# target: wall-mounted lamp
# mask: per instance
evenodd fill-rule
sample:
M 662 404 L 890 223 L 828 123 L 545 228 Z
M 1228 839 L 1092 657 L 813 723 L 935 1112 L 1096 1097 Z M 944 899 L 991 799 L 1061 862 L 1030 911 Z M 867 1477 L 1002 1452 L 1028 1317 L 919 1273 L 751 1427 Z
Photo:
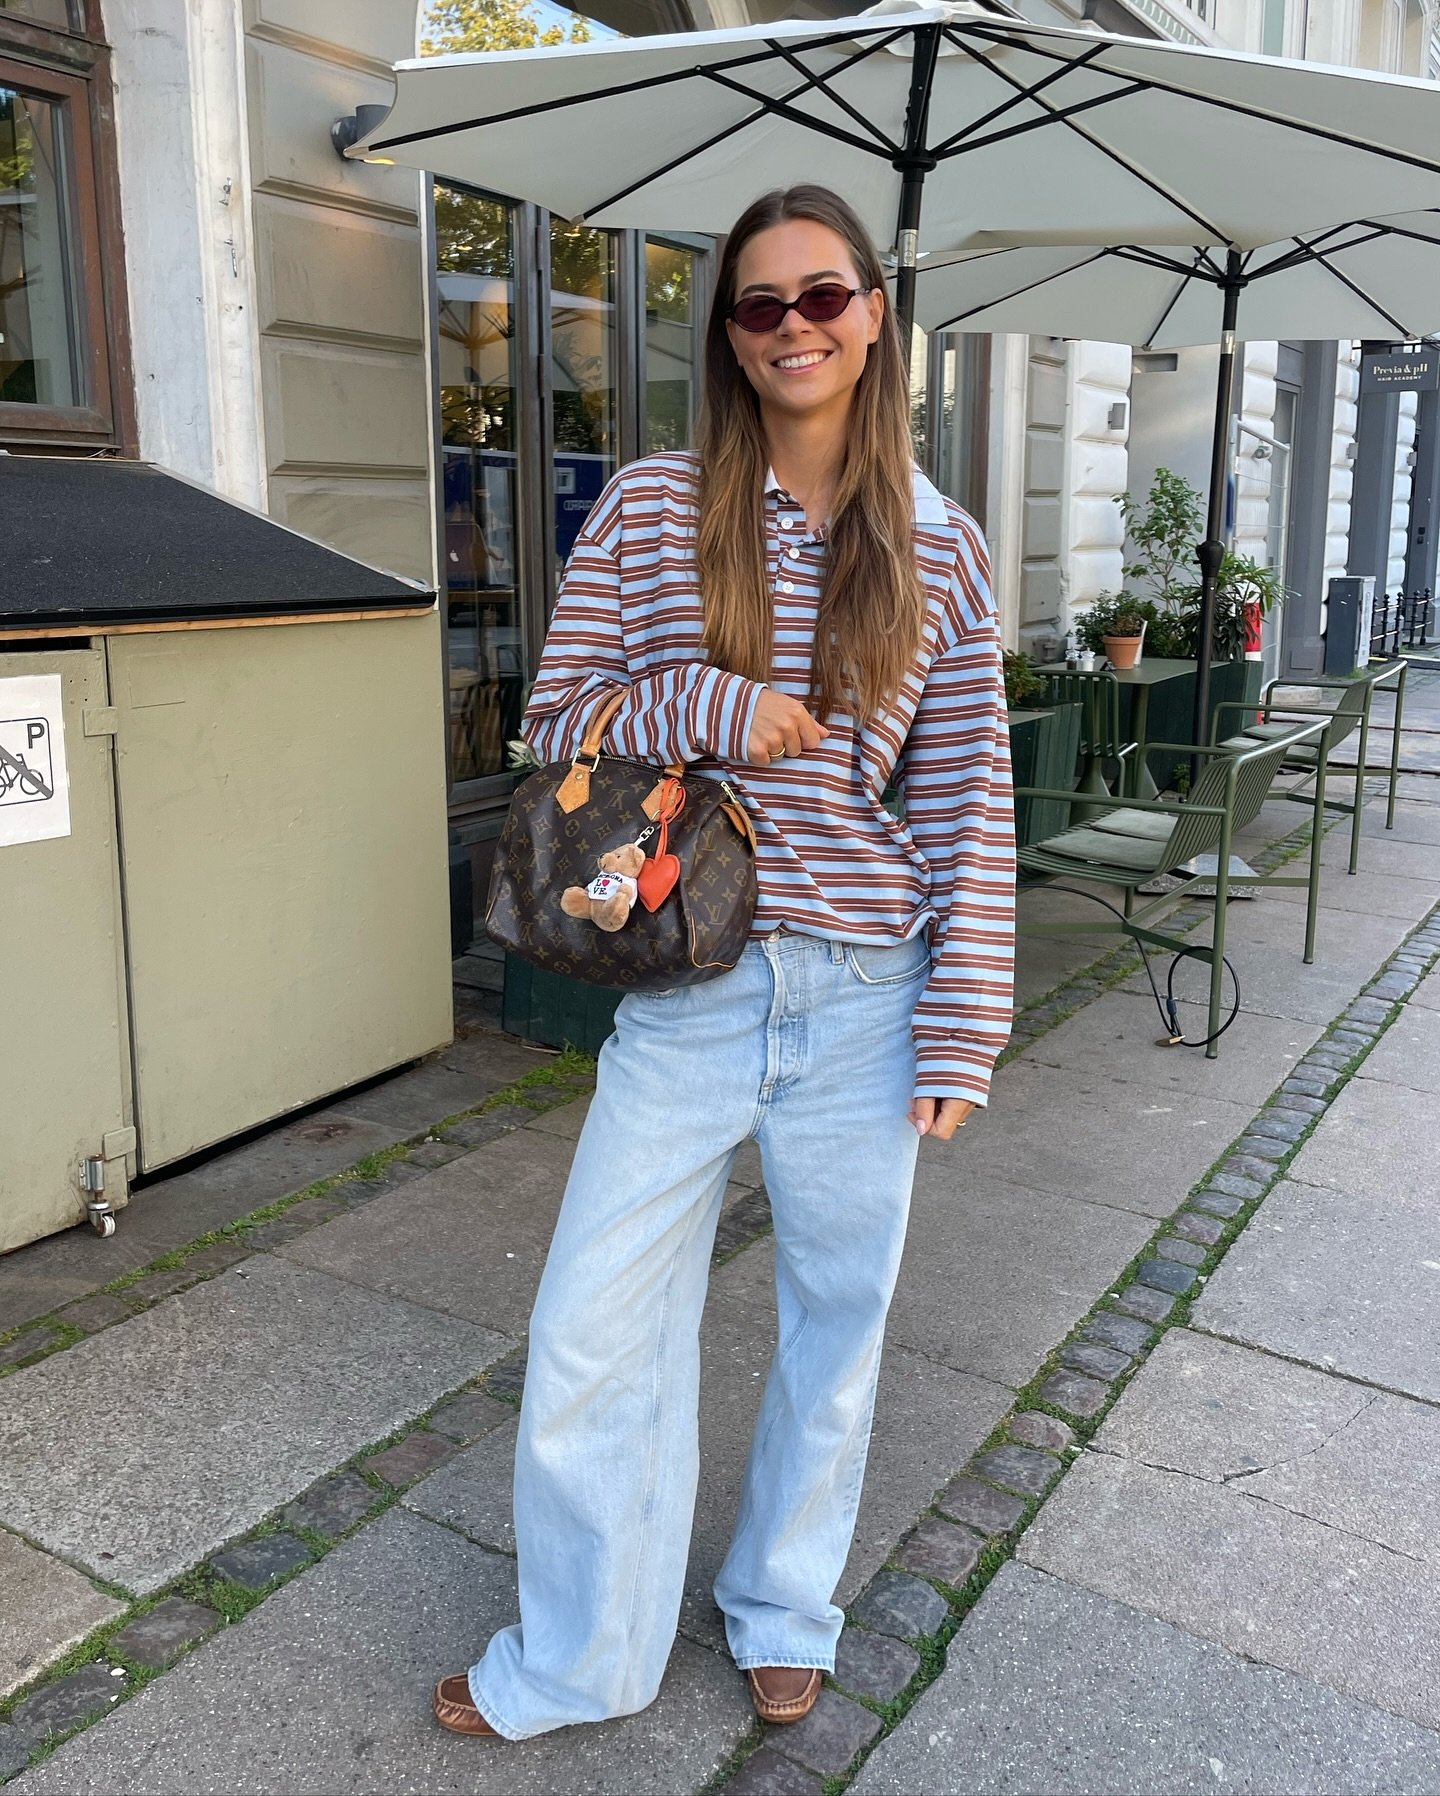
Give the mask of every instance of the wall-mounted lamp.
M 1113 431 L 1122 431 L 1126 428 L 1128 411 L 1128 403 L 1122 400 L 1111 404 L 1108 411 L 1108 428 Z
M 390 110 L 388 105 L 376 103 L 358 104 L 354 113 L 336 119 L 330 129 L 330 138 L 337 155 L 344 159 L 348 150 L 379 126 Z M 379 156 L 367 156 L 363 160 L 371 163 L 393 166 L 393 159 Z

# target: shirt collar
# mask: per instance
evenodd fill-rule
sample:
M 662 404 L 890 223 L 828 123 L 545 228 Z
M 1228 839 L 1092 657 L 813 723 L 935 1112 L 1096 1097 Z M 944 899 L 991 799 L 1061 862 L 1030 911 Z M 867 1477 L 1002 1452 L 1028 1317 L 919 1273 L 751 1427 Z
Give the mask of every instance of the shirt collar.
M 948 520 L 945 502 L 939 491 L 917 465 L 912 471 L 914 522 L 921 526 L 944 525 Z M 767 467 L 763 491 L 767 496 L 773 493 L 791 497 L 781 486 L 772 467 Z

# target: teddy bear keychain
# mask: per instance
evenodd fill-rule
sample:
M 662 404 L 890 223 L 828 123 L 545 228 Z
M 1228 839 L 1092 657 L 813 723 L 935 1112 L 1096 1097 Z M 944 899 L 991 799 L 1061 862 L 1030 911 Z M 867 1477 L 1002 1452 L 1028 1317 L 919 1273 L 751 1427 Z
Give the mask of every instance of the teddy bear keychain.
M 651 913 L 659 908 L 679 880 L 680 868 L 678 857 L 668 851 L 668 828 L 685 807 L 684 787 L 677 780 L 667 779 L 662 783 L 658 818 L 632 842 L 599 856 L 598 871 L 587 887 L 566 887 L 559 900 L 565 914 L 578 919 L 587 919 L 606 932 L 620 931 L 628 919 L 638 898 Z M 653 856 L 646 857 L 644 844 L 658 832 L 659 839 Z

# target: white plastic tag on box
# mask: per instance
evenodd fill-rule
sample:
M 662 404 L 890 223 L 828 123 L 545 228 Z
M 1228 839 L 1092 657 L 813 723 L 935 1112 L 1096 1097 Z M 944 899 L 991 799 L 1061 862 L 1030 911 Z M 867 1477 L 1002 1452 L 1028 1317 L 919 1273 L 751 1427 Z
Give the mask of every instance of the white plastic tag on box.
M 0 847 L 70 836 L 71 830 L 62 708 L 62 682 L 59 674 L 0 678 Z

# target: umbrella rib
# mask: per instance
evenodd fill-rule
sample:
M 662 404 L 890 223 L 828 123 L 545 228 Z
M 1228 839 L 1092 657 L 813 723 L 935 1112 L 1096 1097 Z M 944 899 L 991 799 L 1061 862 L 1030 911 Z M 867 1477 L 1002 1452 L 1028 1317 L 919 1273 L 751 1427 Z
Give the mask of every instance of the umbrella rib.
M 1227 234 L 1168 188 L 1110 145 L 1105 144 L 1074 121 L 1074 114 L 1144 91 L 1145 83 L 1133 80 L 1129 86 L 1058 111 L 1032 92 L 1029 96 L 1044 109 L 1047 117 L 1029 121 L 945 152 L 948 157 L 958 156 L 1048 124 L 1062 124 L 1141 183 L 1191 219 L 1207 235 L 1228 241 Z M 987 57 L 982 57 L 962 43 L 963 48 L 994 75 L 1018 90 L 1024 85 Z M 1088 66 L 1076 62 L 1069 67 Z
M 799 57 L 786 46 L 777 42 L 775 47 L 779 55 L 832 101 L 874 137 L 888 155 L 897 156 L 902 153 L 901 146 L 893 141 L 851 103 L 830 87 L 829 82 L 833 77 L 824 76 L 814 77 Z
M 586 207 L 584 217 L 595 212 L 602 212 L 608 207 L 616 207 L 622 199 L 626 199 L 654 181 L 663 181 L 666 175 L 688 162 L 693 162 L 697 156 L 703 156 L 707 149 L 715 149 L 715 144 L 724 144 L 726 138 L 739 135 L 748 129 L 759 119 L 765 118 L 765 109 L 762 105 L 760 109 L 749 114 L 717 132 L 702 144 L 695 144 L 659 167 L 646 172 L 624 187 L 603 199 L 598 199 Z M 873 53 L 868 47 L 863 50 L 857 50 L 853 56 L 847 56 L 831 74 L 830 79 L 845 72 Z M 785 95 L 786 101 L 791 101 L 822 80 L 818 75 L 807 75 L 803 84 Z M 880 44 L 880 48 L 886 48 L 901 36 L 901 32 L 893 31 Z M 736 83 L 729 83 L 736 91 L 747 95 L 747 99 L 754 99 L 755 95 Z M 868 144 L 857 145 L 866 154 L 879 154 Z M 809 129 L 822 129 L 820 125 L 802 116 Z M 702 74 L 711 74 L 711 70 L 696 70 Z
M 1319 262 L 1330 274 L 1379 315 L 1390 323 L 1400 337 L 1407 338 L 1412 335 L 1403 322 L 1394 316 L 1390 311 L 1343 271 L 1328 261 L 1324 253 L 1313 249 L 1300 238 L 1294 240 L 1304 259 L 1311 259 Z
M 873 143 L 802 113 L 788 104 L 792 96 L 777 100 L 757 93 L 723 74 L 706 69 L 699 71 L 702 75 L 727 89 L 755 102 L 759 110 L 744 122 L 750 123 L 767 114 L 784 119 L 866 153 L 890 157 L 897 153 L 892 146 L 883 141 Z M 822 78 L 816 77 L 809 82 L 809 87 L 823 86 Z
M 938 157 L 944 155 L 963 140 L 1013 111 L 1025 100 L 1034 97 L 1045 88 L 1064 78 L 1070 69 L 1062 65 L 1031 86 L 1020 85 L 1012 96 L 993 108 L 987 113 L 971 121 L 959 131 L 932 148 L 931 153 Z M 983 61 L 986 67 L 990 67 L 988 59 L 976 58 L 969 45 L 955 39 L 954 33 L 947 30 L 947 40 L 977 61 Z M 1095 50 L 1087 52 L 1074 66 L 1086 66 L 1098 51 L 1098 45 Z
M 723 128 L 709 139 L 682 152 L 668 162 L 641 175 L 627 186 L 601 200 L 587 205 L 583 215 L 587 216 L 604 211 L 730 138 L 736 136 L 765 115 L 767 108 L 762 102 L 757 110 Z M 872 146 L 797 115 L 807 127 L 855 144 L 866 154 L 879 154 Z M 873 52 L 866 48 L 850 56 L 833 72 L 831 78 L 842 73 Z M 820 76 L 808 75 L 806 81 L 784 98 L 787 103 L 821 81 Z M 737 83 L 725 80 L 724 84 L 751 99 L 758 98 Z M 903 34 L 893 31 L 878 47 L 885 48 Z M 704 74 L 713 79 L 724 79 L 711 69 L 699 69 L 691 72 Z
M 1158 317 L 1147 333 L 1142 347 L 1149 347 L 1172 313 L 1190 280 L 1194 278 L 1209 278 L 1199 275 L 1198 263 L 1202 256 L 1208 261 L 1202 250 L 1197 257 L 1197 263 L 1187 270 L 1179 269 L 1180 277 L 1174 290 L 1163 307 Z
M 932 327 L 936 331 L 949 329 L 978 314 L 995 307 L 1007 304 L 1047 285 L 1058 277 L 1052 272 L 1008 292 L 993 296 L 957 313 Z M 1102 248 L 1060 272 L 1066 275 L 1071 275 L 1104 259 L 1112 253 L 1109 249 Z M 933 270 L 920 270 L 919 279 L 924 280 L 928 272 L 940 273 L 941 268 L 938 264 Z M 996 253 L 1014 253 L 1012 250 Z
M 1137 83 L 1145 89 L 1284 128 L 1430 172 L 1440 172 L 1440 160 L 1359 140 L 1338 130 L 1271 113 L 1241 101 L 1204 94 L 1152 75 L 1138 76 L 1126 74 L 1122 77 Z M 993 42 L 1076 67 L 1078 61 L 1046 48 L 1043 43 L 1009 35 L 1003 26 L 967 22 L 965 30 Z M 1111 70 L 1096 57 L 1093 65 L 1113 77 L 1121 74 Z M 1110 43 L 1100 45 L 1100 56 L 1114 48 Z M 986 59 L 986 67 L 996 68 Z
M 372 142 L 366 149 L 382 150 L 478 128 L 487 127 L 612 98 L 623 97 L 694 79 L 697 74 L 710 72 L 710 68 L 697 65 L 551 99 L 532 102 L 494 114 L 476 116 L 444 125 L 434 125 Z M 774 60 L 773 40 L 767 40 L 767 48 L 735 57 L 713 66 L 730 70 Z M 853 54 L 834 73 L 842 73 L 847 67 L 904 36 L 902 31 L 890 31 L 880 43 Z M 853 42 L 853 33 L 812 40 L 807 48 L 822 49 Z

